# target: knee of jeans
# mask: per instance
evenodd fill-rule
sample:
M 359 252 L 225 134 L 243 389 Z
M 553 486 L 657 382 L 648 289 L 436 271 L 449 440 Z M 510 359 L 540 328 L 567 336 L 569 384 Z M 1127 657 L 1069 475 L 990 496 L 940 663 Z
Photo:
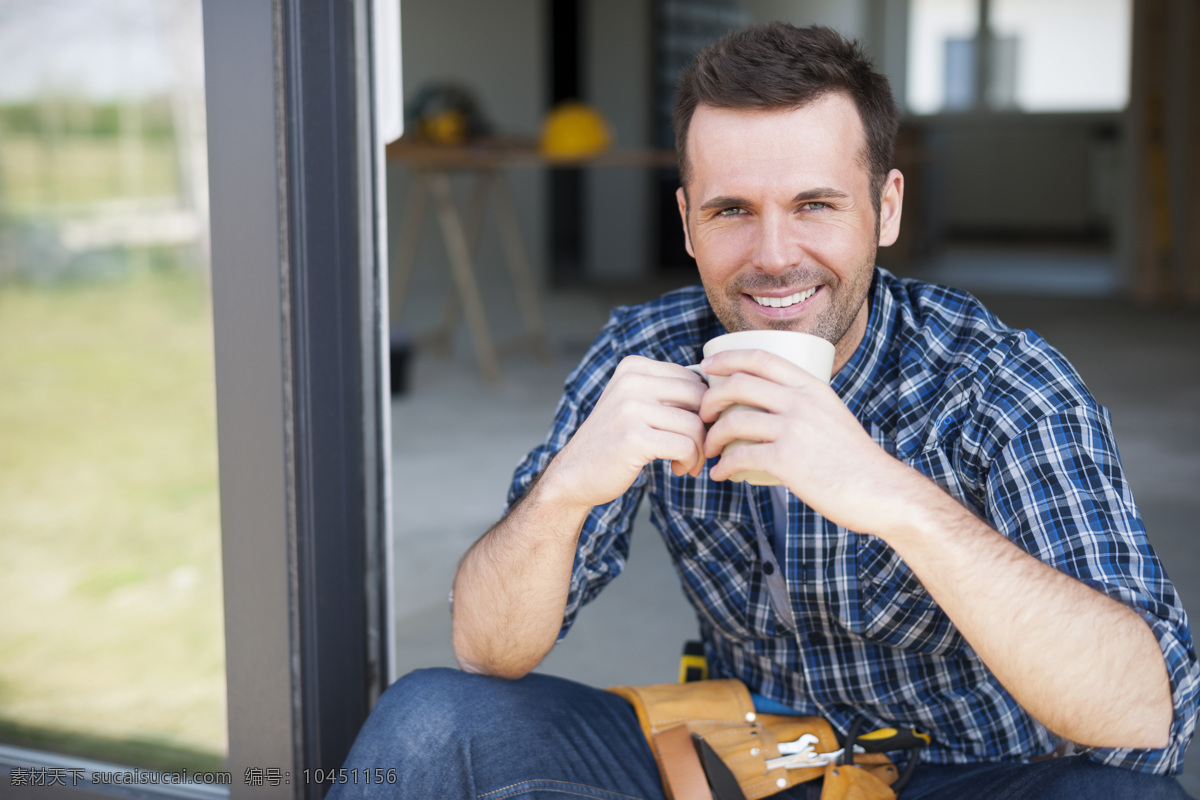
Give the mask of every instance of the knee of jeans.
M 374 738 L 382 737 L 411 757 L 418 758 L 424 753 L 437 753 L 444 757 L 447 749 L 501 733 L 497 728 L 504 725 L 505 715 L 496 713 L 509 686 L 507 682 L 446 668 L 434 668 L 415 671 L 401 678 L 385 691 L 372 711 L 368 724 Z

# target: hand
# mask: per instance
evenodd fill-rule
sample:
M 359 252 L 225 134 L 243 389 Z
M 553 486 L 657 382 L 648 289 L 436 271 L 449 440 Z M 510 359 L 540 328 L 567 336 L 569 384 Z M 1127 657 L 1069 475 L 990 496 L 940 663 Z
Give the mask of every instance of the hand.
M 910 470 L 880 448 L 827 384 L 782 358 L 761 350 L 738 350 L 719 353 L 701 364 L 706 374 L 730 376 L 704 394 L 700 409 L 701 420 L 712 424 L 705 437 L 705 456 L 715 457 L 733 440 L 748 440 L 725 453 L 709 473 L 714 480 L 724 480 L 743 470 L 762 470 L 772 474 L 812 508 L 831 521 L 858 532 L 880 533 L 889 522 L 888 503 L 909 479 Z M 752 409 L 734 409 L 720 418 L 721 413 L 732 405 L 746 405 Z
M 621 361 L 592 412 L 551 464 L 541 482 L 552 481 L 555 493 L 565 501 L 590 507 L 611 501 L 626 491 L 646 464 L 661 458 L 671 459 L 674 473 L 698 476 L 704 465 L 704 425 L 697 413 L 708 386 L 699 376 L 681 366 L 637 356 L 628 356 Z

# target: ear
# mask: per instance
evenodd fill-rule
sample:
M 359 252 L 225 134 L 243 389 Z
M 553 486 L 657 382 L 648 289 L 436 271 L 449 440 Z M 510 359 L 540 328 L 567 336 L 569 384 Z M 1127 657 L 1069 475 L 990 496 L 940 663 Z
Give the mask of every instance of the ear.
M 879 226 L 879 246 L 888 246 L 894 244 L 899 235 L 902 210 L 904 187 L 904 179 L 902 173 L 893 168 L 889 173 L 882 189 Z
M 683 187 L 678 187 L 676 194 L 678 207 L 682 222 L 686 249 L 690 256 L 695 260 L 695 255 L 690 238 L 690 233 L 688 221 L 688 205 L 686 195 Z

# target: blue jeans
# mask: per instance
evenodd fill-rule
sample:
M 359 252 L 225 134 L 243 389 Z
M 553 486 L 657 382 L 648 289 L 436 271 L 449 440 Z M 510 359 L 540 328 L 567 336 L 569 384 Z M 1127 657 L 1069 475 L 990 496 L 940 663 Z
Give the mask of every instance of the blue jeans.
M 345 764 L 344 782 L 334 785 L 326 800 L 389 799 L 562 800 L 569 797 L 611 800 L 665 800 L 658 771 L 631 706 L 614 694 L 555 677 L 534 674 L 514 683 L 443 668 L 417 671 L 396 682 L 381 698 L 358 736 Z M 1145 775 L 1070 757 L 1039 762 L 917 767 L 900 800 L 1027 800 L 1031 798 L 1163 800 L 1188 797 L 1173 778 Z M 819 780 L 774 796 L 780 800 L 818 800 Z

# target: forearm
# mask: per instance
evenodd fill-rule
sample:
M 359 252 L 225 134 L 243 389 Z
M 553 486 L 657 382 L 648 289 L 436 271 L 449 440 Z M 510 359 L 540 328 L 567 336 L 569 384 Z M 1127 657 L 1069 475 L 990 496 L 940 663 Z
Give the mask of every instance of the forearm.
M 705 439 L 705 456 L 722 455 L 708 475 L 719 481 L 744 470 L 759 469 L 776 476 L 814 511 L 849 530 L 877 535 L 897 552 L 989 668 L 1019 703 L 1050 729 L 1069 740 L 1092 746 L 1154 748 L 1166 746 L 1174 709 L 1163 652 L 1148 624 L 1129 608 L 1027 554 L 976 517 L 928 478 L 884 452 L 832 390 L 792 364 L 762 352 L 728 351 L 703 361 L 706 372 L 730 378 L 704 395 L 699 416 L 711 425 Z M 722 452 L 731 441 L 754 442 Z M 766 412 L 731 410 L 737 404 Z
M 1091 746 L 1153 748 L 1166 746 L 1173 709 L 1163 654 L 1149 626 L 1135 611 L 1028 555 L 914 470 L 907 478 L 907 499 L 892 528 L 880 534 L 908 565 L 998 679 L 1022 706 L 1051 730 L 1076 743 Z
M 560 501 L 553 493 L 551 484 L 538 479 L 519 503 L 470 548 L 460 563 L 454 582 L 453 621 L 453 645 L 457 659 L 462 669 L 512 679 L 519 678 L 536 667 L 554 645 L 562 623 L 577 540 L 589 508 Z
M 516 679 L 534 668 L 553 646 L 561 628 L 577 543 L 584 521 L 592 508 L 618 499 L 631 487 L 645 465 L 657 459 L 670 459 L 678 472 L 698 475 L 703 466 L 703 424 L 696 412 L 706 387 L 702 380 L 684 367 L 637 356 L 622 358 L 594 408 L 510 513 L 479 540 L 461 561 L 454 588 L 453 640 L 457 658 L 464 669 Z

